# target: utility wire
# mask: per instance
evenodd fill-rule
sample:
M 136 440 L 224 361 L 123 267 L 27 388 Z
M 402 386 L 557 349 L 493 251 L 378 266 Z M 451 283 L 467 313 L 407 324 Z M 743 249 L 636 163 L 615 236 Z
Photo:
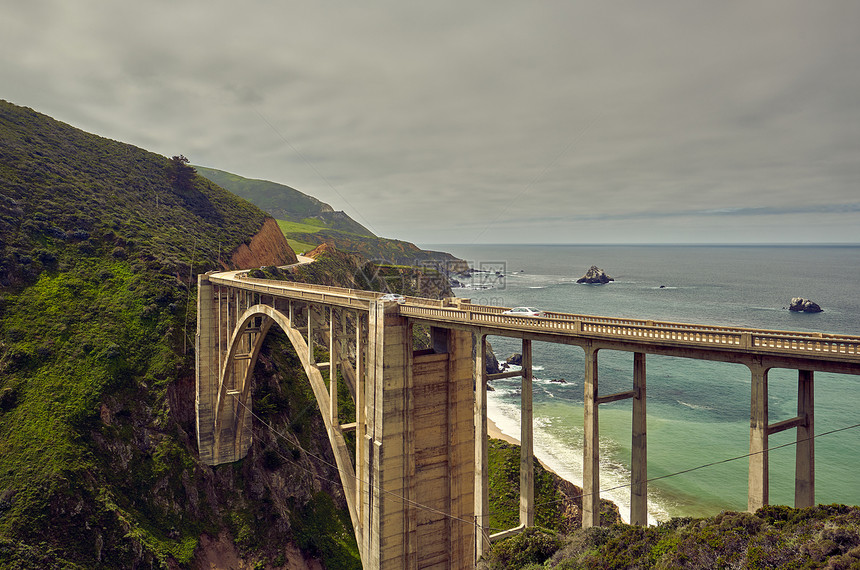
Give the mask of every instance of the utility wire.
M 464 519 L 410 499 L 399 494 L 383 489 L 380 485 L 372 483 L 369 480 L 361 479 L 356 475 L 357 480 L 399 500 L 406 504 L 427 510 L 454 520 L 473 525 L 473 521 Z M 277 435 L 303 451 L 310 457 L 317 460 L 327 466 L 334 469 L 338 469 L 337 465 L 332 463 L 321 457 L 306 450 L 300 445 L 289 441 L 282 433 L 269 423 L 255 413 L 234 394 L 230 394 L 233 398 L 255 418 Z M 307 472 L 320 479 L 333 483 L 335 482 L 313 473 L 303 468 Z
M 808 438 L 783 444 L 760 451 L 745 454 L 696 466 L 672 473 L 647 479 L 647 483 L 680 475 L 701 469 L 742 459 L 815 439 L 827 435 L 860 427 L 860 423 L 820 433 Z M 368 480 L 360 479 L 362 483 L 377 489 L 384 494 L 394 497 L 402 502 L 469 525 L 474 525 L 474 521 L 467 520 L 413 500 L 396 493 L 383 489 L 380 485 L 372 483 Z M 323 458 L 306 450 L 299 445 L 292 442 L 275 427 L 255 413 L 243 403 L 236 396 L 231 394 L 233 398 L 255 418 L 279 437 L 297 447 L 309 457 L 315 459 L 329 467 L 338 470 L 337 466 Z M 315 478 L 335 485 L 341 483 L 324 477 L 307 469 L 276 451 L 281 458 L 294 464 Z M 535 507 L 547 506 L 566 500 L 582 498 L 585 493 L 536 504 Z M 629 487 L 630 483 L 599 490 L 598 493 L 602 493 Z M 507 530 L 488 527 L 481 527 L 489 531 L 500 531 Z M 489 536 L 484 537 L 489 541 Z M 359 480 L 357 474 L 355 480 Z
M 792 441 L 774 447 L 696 466 L 672 473 L 647 479 L 646 483 L 677 476 L 701 469 L 726 463 L 773 451 L 807 441 L 813 440 L 823 436 L 860 427 L 859 423 L 853 425 L 826 431 L 801 440 Z M 473 520 L 467 520 L 418 502 L 396 493 L 384 489 L 379 485 L 364 479 L 360 479 L 356 473 L 355 479 L 385 494 L 395 498 L 406 504 L 429 511 L 471 526 L 475 524 Z M 308 451 L 299 444 L 291 441 L 275 427 L 257 414 L 234 394 L 228 394 L 242 407 L 262 424 L 268 428 L 278 436 L 304 452 L 307 456 L 316 460 L 331 468 L 339 471 L 338 467 L 322 457 Z M 534 508 L 554 504 L 565 500 L 581 498 L 586 494 L 581 493 L 576 495 L 536 504 Z M 328 479 L 305 468 L 294 461 L 291 462 L 315 478 L 334 484 L 339 482 Z M 597 494 L 629 487 L 630 483 L 598 490 Z M 498 529 L 485 527 L 481 529 L 502 531 L 507 529 Z M 302 416 L 313 404 L 309 404 L 301 413 Z M 284 460 L 291 460 L 276 451 Z M 490 541 L 485 531 L 485 538 Z
M 726 463 L 773 451 L 800 443 L 813 440 L 819 437 L 843 431 L 860 427 L 860 423 L 849 426 L 840 428 L 820 433 L 804 439 L 793 441 L 759 451 L 749 453 L 696 466 L 668 474 L 647 479 L 643 483 L 648 483 L 659 480 L 677 476 L 701 469 Z M 631 483 L 625 484 L 599 490 L 598 493 L 601 493 L 630 487 Z M 557 499 L 534 505 L 535 507 L 553 504 L 561 501 L 565 499 Z M 585 492 L 568 498 L 575 499 L 585 496 Z

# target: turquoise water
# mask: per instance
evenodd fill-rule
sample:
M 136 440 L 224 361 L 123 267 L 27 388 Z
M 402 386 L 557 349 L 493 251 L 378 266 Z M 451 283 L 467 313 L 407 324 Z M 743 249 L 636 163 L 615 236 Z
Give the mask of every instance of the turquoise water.
M 455 289 L 456 294 L 478 303 L 508 306 L 526 305 L 563 312 L 784 330 L 801 330 L 860 335 L 860 247 L 660 246 L 487 246 L 433 245 L 471 262 L 475 267 L 504 268 L 505 279 L 474 279 L 470 288 Z M 750 378 L 748 368 L 738 365 L 649 355 L 647 359 L 648 477 L 659 477 L 749 452 Z M 535 342 L 535 453 L 561 475 L 581 484 L 584 360 L 581 348 Z M 663 520 L 671 516 L 708 516 L 726 509 L 746 509 L 748 462 L 746 458 L 649 483 L 649 509 L 652 520 Z M 860 431 L 860 427 L 816 438 L 816 501 L 860 504 Z M 629 485 L 631 406 L 628 400 L 600 406 L 601 489 Z M 820 433 L 860 423 L 860 376 L 815 373 L 815 433 Z M 495 391 L 488 394 L 489 415 L 505 433 L 519 437 L 519 379 L 494 381 Z M 769 414 L 771 423 L 796 416 L 796 371 L 772 370 L 769 375 Z M 770 452 L 770 497 L 773 504 L 793 504 L 794 446 Z M 605 394 L 632 388 L 632 354 L 601 350 L 599 364 L 600 392 Z M 617 280 L 607 285 L 579 285 L 574 282 L 594 263 Z M 795 295 L 813 299 L 825 309 L 821 314 L 796 314 L 784 309 Z M 522 348 L 518 340 L 490 336 L 490 341 L 500 361 Z M 608 490 L 602 494 L 618 503 L 625 519 L 630 509 L 627 488 Z M 770 437 L 770 448 L 795 440 L 794 429 Z

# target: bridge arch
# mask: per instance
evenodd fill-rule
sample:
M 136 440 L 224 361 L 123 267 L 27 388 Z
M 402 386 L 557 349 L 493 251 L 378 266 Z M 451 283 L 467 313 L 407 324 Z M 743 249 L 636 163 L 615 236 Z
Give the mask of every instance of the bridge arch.
M 286 335 L 298 355 L 310 383 L 328 434 L 354 528 L 358 528 L 360 523 L 356 499 L 356 476 L 341 427 L 332 413 L 331 398 L 337 398 L 336 389 L 327 389 L 320 368 L 311 358 L 312 329 L 307 342 L 294 324 L 293 311 L 287 314 L 271 306 L 260 303 L 247 308 L 237 319 L 229 340 L 227 351 L 219 375 L 214 418 L 215 450 L 220 449 L 222 438 L 231 438 L 234 452 L 244 454 L 247 450 L 242 450 L 243 434 L 248 419 L 243 411 L 250 409 L 249 400 L 254 368 L 265 340 L 273 325 L 277 325 Z M 231 396 L 237 399 L 238 407 L 232 417 L 226 417 L 225 403 Z M 329 385 L 337 383 L 336 370 L 331 370 Z M 308 319 L 312 319 L 312 306 L 307 304 Z

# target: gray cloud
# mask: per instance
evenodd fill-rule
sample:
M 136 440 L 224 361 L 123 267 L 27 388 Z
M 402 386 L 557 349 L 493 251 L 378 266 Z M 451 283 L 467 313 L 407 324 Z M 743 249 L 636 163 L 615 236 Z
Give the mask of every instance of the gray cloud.
M 860 3 L 782 1 L 701 3 L 493 2 L 410 4 L 385 0 L 369 4 L 234 2 L 143 3 L 35 0 L 7 7 L 0 23 L 0 97 L 31 107 L 86 130 L 169 155 L 183 153 L 196 163 L 289 184 L 332 204 L 384 235 L 422 242 L 483 241 L 550 242 L 766 241 L 860 241 L 857 203 L 860 157 L 860 36 L 856 32 Z

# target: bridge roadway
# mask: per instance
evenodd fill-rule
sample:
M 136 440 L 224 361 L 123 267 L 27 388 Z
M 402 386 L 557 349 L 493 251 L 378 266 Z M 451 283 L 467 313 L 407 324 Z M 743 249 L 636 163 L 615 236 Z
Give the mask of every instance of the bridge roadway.
M 799 361 L 814 360 L 817 364 L 808 363 L 817 371 L 858 374 L 856 367 L 860 361 L 860 336 L 854 336 L 816 332 L 780 331 L 574 314 L 547 311 L 544 317 L 528 317 L 502 314 L 510 308 L 472 304 L 466 299 L 455 298 L 442 300 L 406 296 L 398 314 L 418 320 L 487 334 L 566 344 L 583 345 L 587 340 L 612 342 L 614 350 L 640 350 L 647 353 L 741 363 L 746 363 L 748 355 L 755 354 L 791 365 L 785 368 L 795 368 Z M 382 293 L 335 287 L 249 278 L 246 271 L 231 271 L 208 276 L 210 282 L 267 295 L 366 311 L 381 297 Z
M 457 508 L 458 521 L 475 520 L 469 555 L 453 553 L 444 563 L 458 568 L 466 558 L 473 563 L 492 541 L 534 524 L 532 402 L 532 342 L 548 342 L 580 346 L 586 353 L 584 387 L 583 526 L 600 525 L 598 405 L 630 398 L 633 403 L 631 475 L 631 523 L 647 524 L 646 354 L 651 354 L 745 364 L 751 371 L 751 415 L 748 508 L 752 511 L 768 503 L 768 435 L 797 428 L 795 507 L 814 505 L 814 446 L 813 371 L 860 375 L 860 336 L 804 332 L 763 330 L 549 312 L 543 318 L 505 315 L 506 307 L 480 306 L 458 298 L 437 300 L 408 296 L 403 304 L 380 301 L 380 293 L 315 285 L 249 278 L 243 270 L 200 276 L 201 295 L 216 299 L 212 305 L 200 300 L 198 314 L 209 312 L 234 334 L 217 332 L 219 380 L 214 426 L 216 442 L 225 428 L 219 425 L 218 414 L 226 397 L 231 347 L 239 342 L 242 327 L 260 331 L 248 315 L 274 318 L 280 309 L 289 312 L 278 321 L 300 353 L 316 394 L 336 453 L 344 448 L 342 431 L 357 430 L 356 466 L 339 465 L 365 567 L 430 567 L 419 559 L 421 522 L 413 514 L 400 519 L 402 540 L 387 535 L 375 542 L 369 535 L 382 532 L 380 520 L 392 517 L 388 511 L 374 515 L 358 511 L 384 508 L 383 474 L 372 458 L 382 461 L 383 433 L 414 431 L 397 445 L 405 451 L 397 467 L 404 477 L 420 481 L 421 432 L 433 428 L 433 418 L 422 428 L 419 419 L 404 418 L 403 408 L 418 416 L 421 404 L 412 398 L 427 362 L 434 357 L 409 350 L 397 357 L 389 347 L 411 343 L 413 323 L 430 325 L 436 354 L 450 352 L 447 374 L 440 385 L 469 382 L 470 426 L 463 423 L 464 402 L 449 386 L 447 413 L 443 402 L 435 411 L 448 417 L 447 439 L 466 438 L 474 448 L 474 464 L 463 468 L 461 452 L 449 440 L 447 477 L 474 480 L 449 482 L 448 502 L 438 504 L 451 514 L 455 488 L 474 502 L 470 509 Z M 522 376 L 520 527 L 490 535 L 488 523 L 486 380 Z M 319 306 L 329 308 L 329 348 L 344 340 L 335 330 L 336 311 L 352 314 L 357 329 L 352 360 L 344 352 L 325 364 L 314 363 L 310 348 Z M 773 424 L 768 423 L 767 372 L 774 368 L 798 369 L 798 416 Z M 598 353 L 601 349 L 634 352 L 632 390 L 602 396 L 598 390 Z M 523 365 L 520 371 L 488 376 L 484 364 L 488 335 L 523 339 Z M 319 374 L 321 369 L 335 370 L 338 363 L 355 396 L 357 413 L 355 424 L 339 425 L 336 410 L 336 383 L 327 390 Z M 211 421 L 201 421 L 201 360 L 198 354 L 198 436 L 203 457 Z M 403 399 L 396 405 L 399 423 L 381 426 L 395 389 L 405 389 Z M 414 487 L 397 486 L 404 505 L 424 494 Z M 443 549 L 463 548 L 452 523 Z M 239 457 L 217 457 L 220 447 L 215 443 L 215 456 L 206 455 L 213 464 Z M 457 363 L 464 355 L 471 360 L 468 376 Z M 239 454 L 244 454 L 251 442 L 246 433 L 244 442 L 235 444 Z M 373 440 L 377 447 L 362 448 L 361 439 Z M 301 306 L 306 307 L 304 321 L 298 317 Z M 204 295 L 203 286 L 212 288 L 213 294 Z M 198 321 L 198 352 L 202 325 Z M 384 397 L 372 391 L 383 387 Z

